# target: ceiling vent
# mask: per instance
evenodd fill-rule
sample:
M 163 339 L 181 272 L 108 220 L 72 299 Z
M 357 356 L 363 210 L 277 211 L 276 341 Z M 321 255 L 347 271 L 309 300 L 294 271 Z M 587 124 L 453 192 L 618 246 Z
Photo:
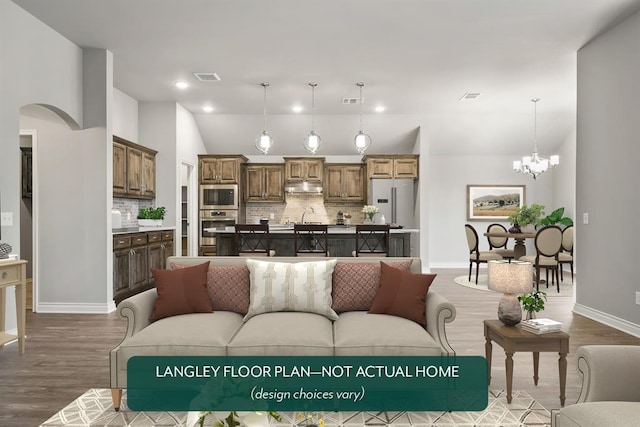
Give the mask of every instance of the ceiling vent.
M 342 100 L 342 104 L 345 105 L 356 104 L 360 103 L 360 98 L 343 98 Z M 364 103 L 364 98 L 362 98 L 362 103 Z
M 477 98 L 482 94 L 478 93 L 467 92 L 458 100 L 473 100 Z
M 222 79 L 215 73 L 196 73 L 194 72 L 193 74 L 198 80 L 208 82 L 215 81 L 219 81 Z

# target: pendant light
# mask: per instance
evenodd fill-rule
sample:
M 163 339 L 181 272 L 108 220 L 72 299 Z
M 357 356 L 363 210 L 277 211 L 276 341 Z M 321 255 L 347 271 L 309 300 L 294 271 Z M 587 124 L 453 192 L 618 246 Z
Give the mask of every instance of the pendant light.
M 513 168 L 515 172 L 523 173 L 531 175 L 535 181 L 539 175 L 547 171 L 551 167 L 556 167 L 559 163 L 559 155 L 552 155 L 547 159 L 539 156 L 537 150 L 537 102 L 541 99 L 535 98 L 531 100 L 534 104 L 534 146 L 532 156 L 525 156 L 520 160 L 513 161 Z
M 371 144 L 371 140 L 370 136 L 364 133 L 362 129 L 363 109 L 363 104 L 364 100 L 362 94 L 362 90 L 365 83 L 359 82 L 355 84 L 359 87 L 360 93 L 359 101 L 360 105 L 360 126 L 358 134 L 354 137 L 354 143 L 355 147 L 359 154 L 363 154 Z
M 318 150 L 320 146 L 321 142 L 320 136 L 315 133 L 314 121 L 315 105 L 315 88 L 318 84 L 313 82 L 308 84 L 312 89 L 312 111 L 311 109 L 312 122 L 311 131 L 305 139 L 303 143 L 304 148 L 312 154 L 315 154 Z
M 255 146 L 257 150 L 261 152 L 266 156 L 273 145 L 273 139 L 267 131 L 267 111 L 266 107 L 267 103 L 267 88 L 269 85 L 269 83 L 261 83 L 264 89 L 263 107 L 264 123 L 263 131 L 261 135 L 255 140 Z

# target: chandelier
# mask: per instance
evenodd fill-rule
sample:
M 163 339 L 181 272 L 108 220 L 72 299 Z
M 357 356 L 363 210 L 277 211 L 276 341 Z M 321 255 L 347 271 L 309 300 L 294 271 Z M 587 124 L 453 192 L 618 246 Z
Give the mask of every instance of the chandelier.
M 262 134 L 255 140 L 255 147 L 266 156 L 270 149 L 273 145 L 273 139 L 267 131 L 267 111 L 266 107 L 267 103 L 267 88 L 269 85 L 269 83 L 261 83 L 264 89 L 263 101 L 263 105 L 264 125 Z
M 541 99 L 535 98 L 531 100 L 534 104 L 534 148 L 531 156 L 523 156 L 521 160 L 517 160 L 513 162 L 513 168 L 515 172 L 523 173 L 531 175 L 534 180 L 541 174 L 547 171 L 551 167 L 556 167 L 559 163 L 559 155 L 552 155 L 547 159 L 539 156 L 537 150 L 537 102 Z
M 320 136 L 315 133 L 314 126 L 315 99 L 315 88 L 317 85 L 317 83 L 309 83 L 312 89 L 312 109 L 311 114 L 312 122 L 311 131 L 305 139 L 303 143 L 304 148 L 312 154 L 315 154 L 318 150 L 320 146 L 321 142 Z
M 371 140 L 370 136 L 364 133 L 362 129 L 363 108 L 363 104 L 364 100 L 362 94 L 362 88 L 364 87 L 364 83 L 360 82 L 355 84 L 360 88 L 360 95 L 359 99 L 360 105 L 360 129 L 358 133 L 355 137 L 354 142 L 356 149 L 360 155 L 364 154 L 364 153 L 371 144 Z

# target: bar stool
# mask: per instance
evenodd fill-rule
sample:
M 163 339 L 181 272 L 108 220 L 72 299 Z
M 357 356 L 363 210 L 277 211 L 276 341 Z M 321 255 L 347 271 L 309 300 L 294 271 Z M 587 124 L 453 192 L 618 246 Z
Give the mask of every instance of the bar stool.
M 270 257 L 275 256 L 275 251 L 270 249 L 270 241 L 269 228 L 268 224 L 235 224 L 235 237 L 236 251 L 238 256 L 255 257 Z
M 352 256 L 357 257 L 364 257 L 369 256 L 378 257 L 382 256 L 385 257 L 389 256 L 389 233 L 390 227 L 388 224 L 382 225 L 374 225 L 364 224 L 362 225 L 356 225 L 356 230 L 355 239 L 356 249 L 352 252 Z
M 329 257 L 328 242 L 328 225 L 308 224 L 294 224 L 294 242 L 295 256 L 324 257 Z

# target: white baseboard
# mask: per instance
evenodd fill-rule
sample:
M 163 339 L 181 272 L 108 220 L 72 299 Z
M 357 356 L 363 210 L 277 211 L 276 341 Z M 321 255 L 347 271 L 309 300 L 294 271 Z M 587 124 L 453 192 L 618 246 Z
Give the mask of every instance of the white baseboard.
M 606 325 L 612 327 L 621 331 L 640 338 L 640 325 L 628 321 L 592 308 L 576 303 L 574 305 L 573 312 Z
M 57 313 L 80 314 L 106 314 L 115 310 L 115 304 L 112 302 L 108 303 L 38 303 L 37 306 L 36 312 L 41 313 Z

